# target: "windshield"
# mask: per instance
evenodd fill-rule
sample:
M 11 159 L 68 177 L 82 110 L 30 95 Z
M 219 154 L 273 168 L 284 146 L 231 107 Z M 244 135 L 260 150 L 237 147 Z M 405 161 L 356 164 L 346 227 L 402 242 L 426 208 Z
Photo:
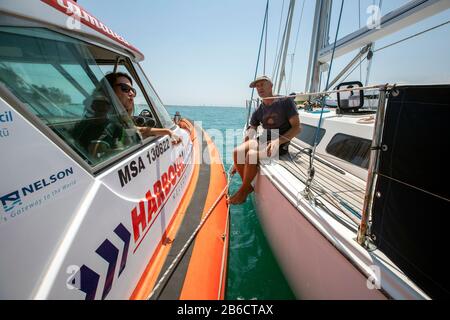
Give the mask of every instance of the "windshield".
M 141 143 L 141 138 L 130 116 L 126 111 L 108 82 L 97 61 L 109 59 L 114 60 L 117 54 L 90 45 L 72 38 L 42 28 L 18 28 L 0 27 L 0 80 L 18 99 L 22 101 L 27 109 L 36 116 L 89 164 L 93 167 L 118 155 Z

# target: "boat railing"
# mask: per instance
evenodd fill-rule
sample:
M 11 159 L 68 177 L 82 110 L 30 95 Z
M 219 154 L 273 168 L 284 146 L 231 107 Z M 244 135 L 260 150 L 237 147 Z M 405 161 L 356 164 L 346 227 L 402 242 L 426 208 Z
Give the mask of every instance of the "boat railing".
M 262 98 L 247 100 L 247 108 L 250 101 L 256 101 L 268 99 L 287 98 L 295 98 L 301 96 L 315 97 L 319 97 L 328 96 L 334 93 L 338 93 L 355 91 L 368 90 L 372 91 L 373 90 L 389 90 L 395 87 L 395 85 L 387 84 L 381 84 L 377 85 L 374 85 L 362 87 L 352 88 L 347 88 L 336 90 L 332 90 L 324 91 L 309 93 L 299 93 L 288 95 L 280 95 Z

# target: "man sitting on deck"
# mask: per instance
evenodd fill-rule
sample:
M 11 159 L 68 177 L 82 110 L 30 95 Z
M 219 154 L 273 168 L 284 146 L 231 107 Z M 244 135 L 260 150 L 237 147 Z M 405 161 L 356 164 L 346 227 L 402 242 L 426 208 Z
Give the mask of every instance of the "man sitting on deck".
M 250 84 L 250 88 L 256 88 L 260 97 L 262 98 L 262 102 L 252 115 L 250 123 L 244 143 L 237 147 L 234 151 L 234 170 L 238 172 L 241 177 L 243 182 L 240 188 L 229 200 L 229 204 L 240 204 L 245 202 L 249 194 L 254 191 L 251 184 L 257 173 L 258 161 L 265 158 L 272 158 L 278 155 L 282 155 L 287 153 L 290 140 L 300 132 L 300 124 L 299 115 L 294 101 L 290 98 L 274 97 L 273 92 L 273 85 L 271 79 L 265 75 L 257 78 Z M 261 123 L 264 130 L 264 134 L 256 138 L 256 132 L 257 128 Z

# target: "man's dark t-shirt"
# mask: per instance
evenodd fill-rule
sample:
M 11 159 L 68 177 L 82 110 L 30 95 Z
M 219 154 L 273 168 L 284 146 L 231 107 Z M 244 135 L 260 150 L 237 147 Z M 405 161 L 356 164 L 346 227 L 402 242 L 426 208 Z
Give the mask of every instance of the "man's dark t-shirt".
M 298 114 L 297 108 L 293 100 L 289 98 L 281 98 L 276 100 L 269 106 L 265 105 L 262 102 L 260 105 L 255 111 L 252 115 L 250 125 L 254 127 L 258 127 L 261 123 L 264 130 L 266 131 L 263 135 L 267 134 L 267 140 L 271 140 L 278 137 L 271 137 L 271 133 L 270 130 L 277 130 L 281 136 L 291 129 L 291 125 L 289 121 L 290 118 Z M 287 148 L 288 143 L 284 144 Z

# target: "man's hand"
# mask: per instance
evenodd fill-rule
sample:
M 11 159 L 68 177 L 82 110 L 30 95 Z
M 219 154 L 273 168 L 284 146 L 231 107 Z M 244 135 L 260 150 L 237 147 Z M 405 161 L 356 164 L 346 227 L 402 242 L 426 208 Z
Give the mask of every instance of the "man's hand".
M 270 157 L 275 154 L 276 154 L 279 148 L 280 144 L 279 138 L 274 140 L 270 141 L 267 146 L 266 151 L 268 157 Z

